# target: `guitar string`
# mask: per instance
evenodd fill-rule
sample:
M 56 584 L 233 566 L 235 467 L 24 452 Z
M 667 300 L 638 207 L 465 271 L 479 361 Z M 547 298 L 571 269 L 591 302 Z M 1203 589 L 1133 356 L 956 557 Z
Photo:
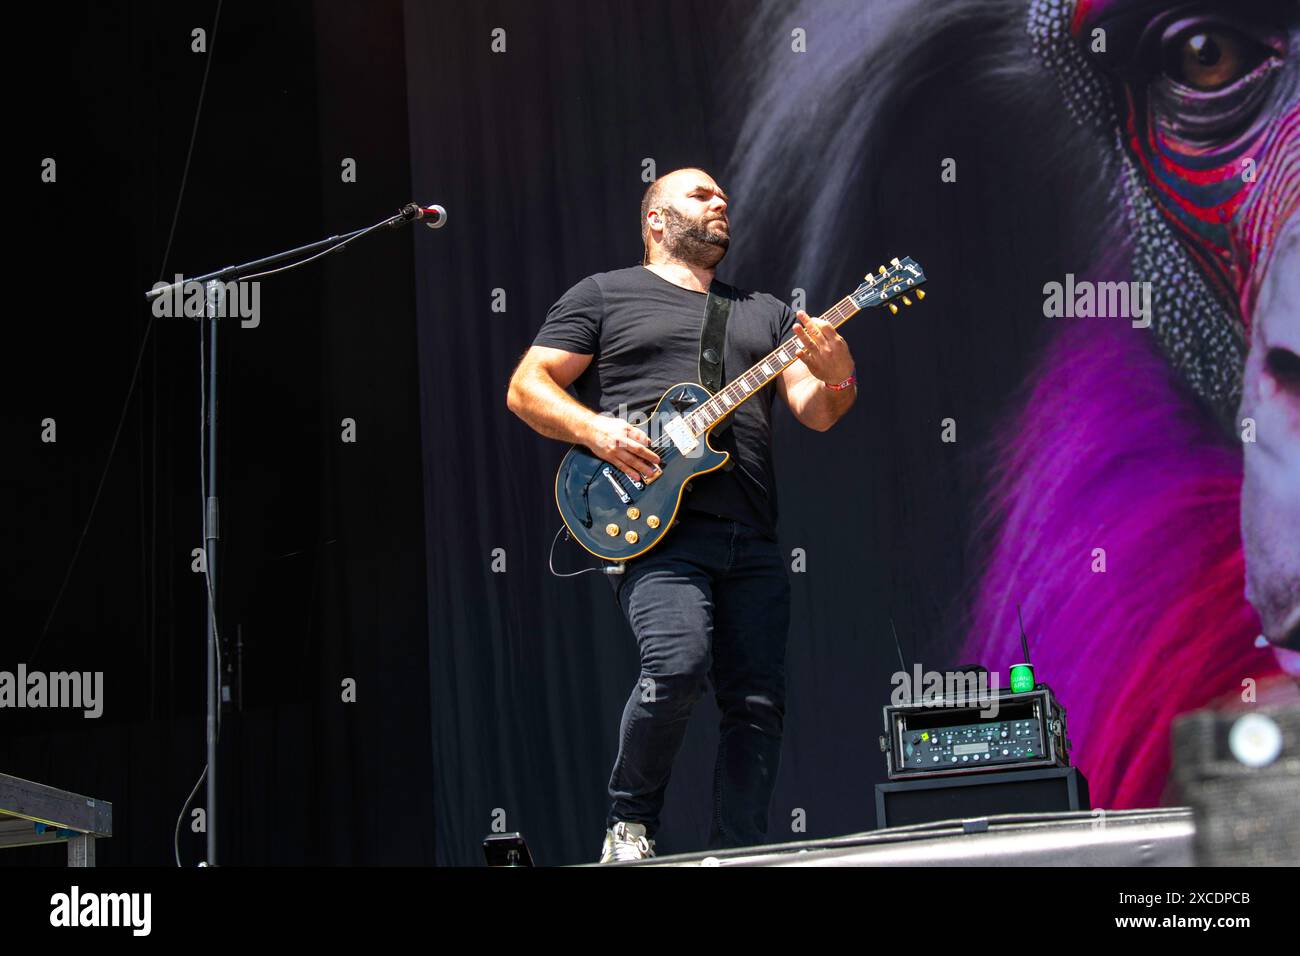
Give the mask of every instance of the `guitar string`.
M 745 382 L 766 364 L 774 364 L 777 370 L 757 383 L 750 383 L 743 396 L 731 395 L 733 407 L 740 404 L 775 378 L 782 371 L 796 360 L 798 349 L 802 347 L 797 338 L 792 336 L 740 376 L 735 379 L 704 403 L 701 408 L 682 418 L 687 420 L 693 437 L 700 437 L 705 433 L 696 431 L 696 427 L 689 420 L 697 418 L 707 408 L 711 408 L 710 418 L 720 410 L 712 407 L 724 394 L 730 395 L 737 383 Z M 855 306 L 851 297 L 847 296 L 819 317 L 819 321 L 828 321 L 837 326 L 861 309 Z M 646 446 L 659 453 L 661 467 L 680 452 L 670 437 L 661 434 Z M 838 314 L 845 307 L 852 309 L 843 315 Z M 724 417 L 733 409 L 726 409 L 718 418 Z M 619 477 L 631 479 L 620 471 Z
M 698 409 L 677 419 L 686 421 L 692 438 L 702 438 L 714 423 L 720 420 L 772 381 L 787 367 L 797 360 L 797 352 L 802 346 L 797 337 L 793 335 L 770 352 L 766 356 L 712 396 Z M 836 328 L 867 306 L 857 304 L 851 294 L 842 299 L 820 316 L 817 320 L 829 322 Z M 677 454 L 683 454 L 670 435 L 661 435 L 646 445 L 659 453 L 659 469 Z M 776 370 L 754 383 L 749 383 L 748 378 L 775 359 Z M 882 290 L 888 288 L 890 279 L 901 273 L 905 267 L 900 265 L 883 274 Z M 612 475 L 621 486 L 625 480 L 634 483 L 632 491 L 636 489 L 636 480 L 631 478 L 619 467 Z M 742 395 L 730 395 L 739 382 L 749 384 Z M 697 431 L 697 423 L 707 409 L 709 414 L 703 416 L 708 422 L 701 431 Z M 728 395 L 734 404 L 727 408 L 724 399 Z M 918 285 L 916 281 L 908 280 L 908 289 Z M 884 304 L 888 299 L 882 298 L 871 307 Z M 785 354 L 792 346 L 794 351 L 789 356 Z M 838 314 L 842 309 L 849 310 L 842 315 Z
M 701 419 L 706 419 L 705 430 L 774 379 L 797 359 L 797 353 L 802 346 L 797 337 L 791 336 L 744 373 L 722 388 L 699 408 L 686 416 L 694 437 L 698 437 L 705 432 L 697 430 L 697 422 Z M 851 297 L 846 297 L 817 319 L 838 326 L 859 310 L 853 303 Z M 760 374 L 764 365 L 772 365 L 776 370 L 768 374 Z M 838 314 L 844 307 L 852 310 L 842 315 Z M 732 402 L 731 408 L 726 405 L 726 398 Z
M 692 425 L 693 438 L 705 433 L 715 420 L 719 420 L 731 411 L 721 400 L 723 396 L 729 393 L 737 382 L 746 382 L 755 371 L 772 359 L 780 357 L 776 372 L 750 385 L 743 395 L 730 395 L 734 405 L 738 405 L 763 387 L 796 360 L 799 344 L 797 338 L 793 337 L 784 342 L 765 357 L 711 398 L 702 406 L 686 418 L 696 418 L 709 408 L 706 418 L 711 420 L 699 431 Z M 836 328 L 866 306 L 858 306 L 851 295 L 843 298 L 818 319 L 822 321 L 830 321 Z M 891 280 L 901 275 L 907 268 L 905 264 L 901 263 L 883 274 L 881 281 L 872 283 L 873 289 L 878 285 L 884 290 L 889 287 Z M 792 343 L 796 348 L 796 354 L 787 358 L 783 353 Z M 879 302 L 873 303 L 872 307 L 884 304 L 888 299 L 882 298 Z M 909 290 L 917 284 L 915 280 L 908 279 Z M 843 309 L 849 309 L 844 315 L 837 314 Z
M 787 367 L 797 360 L 797 352 L 802 346 L 796 337 L 792 336 L 715 394 L 698 409 L 680 419 L 687 421 L 693 438 L 703 437 L 708 428 L 773 380 Z M 851 295 L 843 298 L 819 317 L 819 321 L 827 321 L 838 327 L 864 307 L 856 305 Z M 674 452 L 681 453 L 672 438 L 661 434 L 646 446 L 659 453 L 660 467 L 674 456 Z M 754 373 L 769 363 L 776 365 L 776 372 L 760 377 L 758 382 L 748 382 Z M 884 286 L 888 286 L 888 280 L 901 270 L 896 268 L 885 274 Z M 749 386 L 741 394 L 732 394 L 738 384 L 743 382 Z M 709 420 L 703 431 L 696 431 L 701 417 Z M 729 397 L 734 404 L 731 408 L 725 407 L 724 396 Z M 794 345 L 794 353 L 788 356 L 784 353 Z M 628 478 L 620 469 L 619 478 Z M 850 310 L 840 315 L 841 309 Z M 886 300 L 882 299 L 877 305 L 883 304 Z

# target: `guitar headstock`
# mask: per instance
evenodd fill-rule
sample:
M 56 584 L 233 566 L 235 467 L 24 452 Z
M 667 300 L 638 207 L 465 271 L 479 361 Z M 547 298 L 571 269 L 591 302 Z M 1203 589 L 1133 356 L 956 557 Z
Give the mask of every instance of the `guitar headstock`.
M 899 310 L 898 299 L 905 306 L 913 305 L 913 300 L 909 294 L 913 289 L 917 301 L 924 299 L 926 293 L 917 287 L 927 280 L 919 264 L 909 257 L 891 259 L 890 266 L 880 266 L 878 273 L 866 275 L 864 282 L 850 295 L 856 306 L 862 310 L 886 304 L 891 312 L 897 314 Z

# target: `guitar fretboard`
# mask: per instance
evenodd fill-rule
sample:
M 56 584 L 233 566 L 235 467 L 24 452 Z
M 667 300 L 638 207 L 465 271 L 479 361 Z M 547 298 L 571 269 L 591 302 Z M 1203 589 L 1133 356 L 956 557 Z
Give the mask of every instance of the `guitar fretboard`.
M 796 352 L 802 347 L 797 338 L 792 336 L 741 375 L 734 379 L 713 396 L 684 417 L 694 436 L 698 437 L 750 397 L 768 384 L 788 366 L 796 360 Z M 851 296 L 846 296 L 819 318 L 837 327 L 860 310 Z

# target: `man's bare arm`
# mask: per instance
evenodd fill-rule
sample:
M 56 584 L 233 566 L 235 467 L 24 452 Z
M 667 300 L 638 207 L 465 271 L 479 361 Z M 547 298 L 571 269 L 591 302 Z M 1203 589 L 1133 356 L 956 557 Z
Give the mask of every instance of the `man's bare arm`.
M 818 431 L 826 431 L 855 404 L 857 385 L 837 390 L 824 387 L 824 381 L 837 384 L 850 376 L 855 366 L 847 344 L 831 323 L 807 316 L 805 312 L 798 311 L 793 332 L 800 343 L 799 360 L 787 367 L 777 379 L 777 390 L 801 424 Z
M 854 404 L 857 394 L 856 385 L 842 390 L 827 389 L 801 362 L 795 362 L 784 370 L 776 381 L 777 391 L 786 402 L 798 422 L 814 430 L 826 431 L 840 419 Z
M 553 348 L 534 346 L 525 353 L 510 380 L 507 396 L 507 407 L 535 430 L 546 437 L 574 443 L 584 443 L 589 420 L 597 414 L 573 398 L 565 389 L 583 373 L 593 357 Z
M 641 430 L 616 417 L 601 415 L 577 401 L 565 390 L 590 364 L 592 356 L 541 346 L 533 346 L 523 357 L 511 378 L 507 394 L 507 407 L 533 429 L 546 437 L 586 446 L 597 456 L 617 466 L 633 479 L 645 479 L 658 467 L 659 456 L 649 449 L 649 437 Z

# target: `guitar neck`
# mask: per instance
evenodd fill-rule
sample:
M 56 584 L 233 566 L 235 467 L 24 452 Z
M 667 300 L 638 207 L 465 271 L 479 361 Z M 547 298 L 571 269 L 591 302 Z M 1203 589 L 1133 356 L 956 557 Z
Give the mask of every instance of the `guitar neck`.
M 696 436 L 701 435 L 742 403 L 772 382 L 782 371 L 796 360 L 796 353 L 801 346 L 797 338 L 792 336 L 745 372 L 720 389 L 710 400 L 701 404 L 684 418 Z M 838 327 L 860 310 L 851 297 L 847 295 L 819 318 Z

